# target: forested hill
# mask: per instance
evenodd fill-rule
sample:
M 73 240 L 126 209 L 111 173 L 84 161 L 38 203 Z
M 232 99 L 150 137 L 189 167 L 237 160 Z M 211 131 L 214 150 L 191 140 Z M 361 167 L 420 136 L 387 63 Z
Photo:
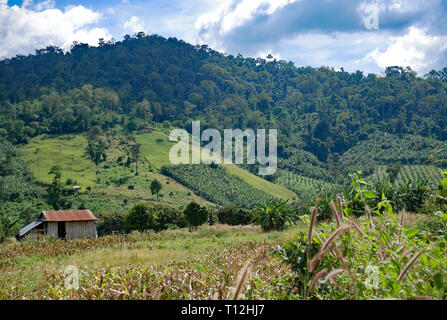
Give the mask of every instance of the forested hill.
M 177 126 L 186 127 L 192 119 L 201 119 L 204 126 L 219 128 L 279 128 L 279 152 L 281 157 L 288 158 L 299 150 L 310 152 L 316 157 L 315 161 L 326 162 L 380 132 L 402 135 L 419 135 L 427 138 L 445 141 L 447 136 L 447 68 L 420 78 L 410 68 L 390 67 L 386 69 L 385 76 L 365 75 L 361 72 L 350 73 L 329 68 L 296 67 L 291 62 L 250 58 L 221 54 L 205 46 L 193 46 L 177 39 L 139 33 L 116 43 L 101 43 L 99 47 L 90 47 L 85 44 L 74 44 L 69 53 L 54 47 L 36 51 L 36 55 L 20 56 L 0 62 L 0 134 L 14 144 L 25 143 L 32 137 L 44 133 L 64 133 L 88 131 L 93 128 L 106 129 L 119 123 L 130 130 L 140 129 L 150 120 L 158 122 L 168 121 Z

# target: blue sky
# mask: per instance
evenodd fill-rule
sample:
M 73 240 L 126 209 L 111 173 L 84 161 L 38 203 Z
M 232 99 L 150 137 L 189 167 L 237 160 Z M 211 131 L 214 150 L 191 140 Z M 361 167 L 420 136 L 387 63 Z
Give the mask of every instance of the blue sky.
M 15 55 L 32 53 L 36 49 L 51 44 L 67 49 L 74 40 L 96 45 L 98 38 L 120 41 L 124 35 L 139 31 L 182 39 L 193 44 L 204 43 L 224 53 L 256 57 L 264 57 L 270 53 L 276 58 L 294 62 L 298 66 L 327 66 L 347 70 L 380 73 L 389 65 L 410 66 L 422 75 L 434 68 L 439 70 L 447 65 L 447 0 L 109 0 L 90 1 L 82 0 L 0 0 L 0 57 L 10 57 Z

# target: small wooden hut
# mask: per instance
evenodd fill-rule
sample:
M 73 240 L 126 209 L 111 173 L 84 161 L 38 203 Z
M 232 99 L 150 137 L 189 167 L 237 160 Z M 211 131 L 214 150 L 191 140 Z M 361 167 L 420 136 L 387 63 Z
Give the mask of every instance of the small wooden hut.
M 17 239 L 21 239 L 32 236 L 50 236 L 54 238 L 64 239 L 87 238 L 97 238 L 96 223 L 97 219 L 90 210 L 71 210 L 67 211 L 43 211 L 37 220 L 34 221 L 20 230 Z

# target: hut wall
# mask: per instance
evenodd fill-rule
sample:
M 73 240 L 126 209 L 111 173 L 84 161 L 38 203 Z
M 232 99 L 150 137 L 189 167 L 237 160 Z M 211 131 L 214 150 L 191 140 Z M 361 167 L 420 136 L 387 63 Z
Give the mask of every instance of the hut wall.
M 47 224 L 47 230 L 46 235 L 56 238 L 58 238 L 58 226 L 57 222 L 46 222 Z
M 96 238 L 97 237 L 96 226 L 96 222 L 94 221 L 78 221 L 76 222 L 66 222 L 66 239 L 84 238 L 85 237 L 92 238 Z

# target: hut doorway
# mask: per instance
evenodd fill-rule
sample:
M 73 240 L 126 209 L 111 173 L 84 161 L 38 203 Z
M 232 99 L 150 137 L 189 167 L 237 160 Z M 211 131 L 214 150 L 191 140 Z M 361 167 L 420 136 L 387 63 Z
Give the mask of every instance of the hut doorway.
M 66 226 L 65 222 L 58 222 L 58 238 L 60 238 L 65 239 L 66 235 Z

